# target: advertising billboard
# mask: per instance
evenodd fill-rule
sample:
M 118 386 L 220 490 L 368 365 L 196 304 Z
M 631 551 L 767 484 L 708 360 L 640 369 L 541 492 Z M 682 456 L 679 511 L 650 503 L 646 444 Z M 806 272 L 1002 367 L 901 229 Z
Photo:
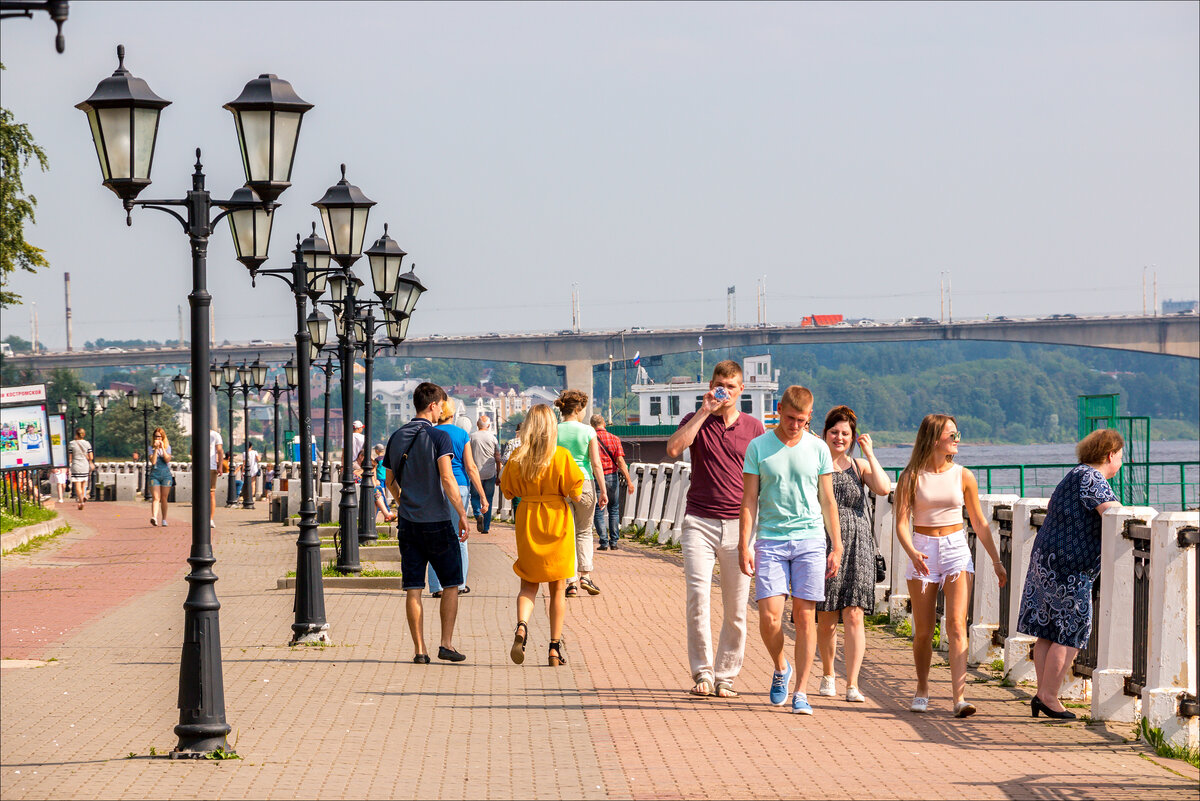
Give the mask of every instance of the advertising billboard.
M 49 415 L 49 420 L 51 444 L 51 452 L 53 463 L 56 467 L 67 467 L 67 440 L 65 415 Z
M 0 469 L 7 470 L 34 467 L 47 467 L 52 465 L 51 436 L 46 403 L 7 406 L 0 408 Z

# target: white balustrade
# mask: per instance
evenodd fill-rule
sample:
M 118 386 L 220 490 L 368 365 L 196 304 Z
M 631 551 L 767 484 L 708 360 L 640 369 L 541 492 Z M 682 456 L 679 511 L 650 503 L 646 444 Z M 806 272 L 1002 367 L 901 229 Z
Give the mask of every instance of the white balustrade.
M 1021 498 L 1012 505 L 1012 526 L 1011 559 L 1008 581 L 1002 591 L 1009 594 L 1009 609 L 1008 634 L 1004 643 L 1004 674 L 1010 681 L 1017 682 L 1036 679 L 1036 672 L 1032 658 L 1032 647 L 1037 639 L 1016 631 L 1022 593 L 1030 557 L 1038 530 L 1033 524 L 1031 518 L 1035 511 L 1045 511 L 1049 501 L 1044 498 Z
M 686 497 L 689 484 L 691 468 L 688 463 L 680 461 L 673 464 L 672 477 L 660 519 L 655 527 L 659 534 L 659 543 L 668 544 L 673 541 L 673 534 L 674 524 L 681 508 L 686 502 Z
M 658 526 L 663 514 L 663 509 L 667 499 L 675 467 L 674 463 L 664 463 L 659 465 L 659 469 L 657 473 L 647 517 L 645 532 L 646 537 L 658 534 Z
M 640 530 L 645 531 L 650 515 L 651 503 L 661 470 L 662 464 L 647 464 L 645 468 L 638 497 L 636 513 L 633 522 Z
M 648 466 L 642 463 L 632 463 L 628 467 L 631 482 L 629 495 L 620 522 L 622 529 L 632 526 L 636 515 L 637 501 L 643 485 L 643 477 Z
M 972 622 L 969 633 L 968 664 L 975 665 L 989 663 L 1002 655 L 1000 649 L 993 645 L 993 636 L 1000 624 L 1000 586 L 991 563 L 991 559 L 981 541 L 976 536 L 974 559 L 976 571 L 973 591 L 974 599 Z M 996 508 L 1001 506 L 1013 507 L 1019 499 L 1018 495 L 995 494 L 980 496 L 981 509 L 988 523 L 992 538 L 998 550 L 1000 542 L 1000 522 L 993 519 Z M 1010 590 L 1007 586 L 1002 591 Z

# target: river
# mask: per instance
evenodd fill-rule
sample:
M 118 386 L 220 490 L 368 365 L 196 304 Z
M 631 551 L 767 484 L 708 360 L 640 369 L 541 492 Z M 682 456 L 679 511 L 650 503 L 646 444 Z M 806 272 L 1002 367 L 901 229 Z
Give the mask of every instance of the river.
M 1033 464 L 1075 464 L 1075 443 L 1016 445 L 973 445 L 964 440 L 960 445 L 956 460 L 964 465 Z M 1149 445 L 1149 462 L 1161 462 L 1200 461 L 1200 441 L 1152 441 Z M 874 452 L 883 467 L 905 467 L 911 454 L 911 447 L 877 447 Z

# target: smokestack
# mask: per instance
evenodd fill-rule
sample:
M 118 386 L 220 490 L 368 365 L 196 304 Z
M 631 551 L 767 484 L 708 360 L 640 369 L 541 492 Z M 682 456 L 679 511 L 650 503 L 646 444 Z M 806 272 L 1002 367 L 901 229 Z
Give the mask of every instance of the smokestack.
M 66 336 L 66 349 L 69 353 L 72 349 L 72 315 L 71 302 L 70 279 L 70 273 L 65 271 L 64 276 L 65 306 Z
M 31 301 L 31 352 L 36 355 L 38 351 L 38 327 L 37 306 L 36 301 Z

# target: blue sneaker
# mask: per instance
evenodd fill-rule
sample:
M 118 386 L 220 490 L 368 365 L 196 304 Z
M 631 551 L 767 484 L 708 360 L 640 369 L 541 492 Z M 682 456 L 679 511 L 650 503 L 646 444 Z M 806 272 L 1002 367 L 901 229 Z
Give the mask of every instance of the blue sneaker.
M 803 693 L 797 692 L 793 694 L 792 707 L 792 712 L 796 714 L 809 715 L 813 715 L 813 709 L 807 699 L 807 695 Z
M 770 691 L 770 701 L 773 705 L 780 706 L 786 704 L 788 693 L 788 686 L 793 673 L 793 669 L 790 663 L 786 663 L 785 671 L 781 673 L 779 672 L 774 672 Z

